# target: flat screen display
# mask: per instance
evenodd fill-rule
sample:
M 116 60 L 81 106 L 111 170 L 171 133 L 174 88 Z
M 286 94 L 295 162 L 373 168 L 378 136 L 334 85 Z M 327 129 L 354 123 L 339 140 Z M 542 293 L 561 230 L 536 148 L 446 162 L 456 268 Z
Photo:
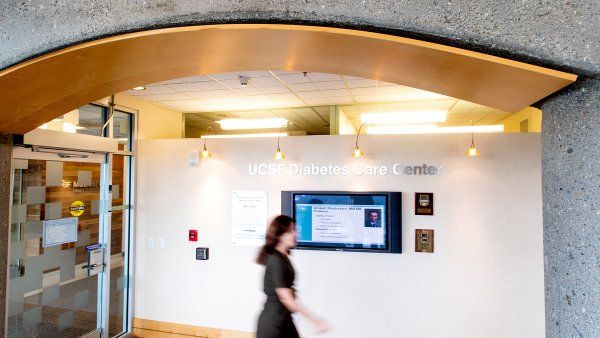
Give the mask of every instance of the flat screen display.
M 313 194 L 293 193 L 293 211 L 298 233 L 298 247 L 333 248 L 347 249 L 380 250 L 384 251 L 388 249 L 388 196 L 384 194 L 329 194 L 323 193 Z

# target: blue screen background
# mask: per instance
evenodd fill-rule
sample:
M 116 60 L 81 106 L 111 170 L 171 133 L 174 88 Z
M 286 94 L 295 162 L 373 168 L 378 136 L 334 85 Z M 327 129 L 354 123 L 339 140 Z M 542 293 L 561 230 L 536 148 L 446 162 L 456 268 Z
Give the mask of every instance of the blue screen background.
M 321 243 L 312 241 L 312 206 L 298 204 L 314 204 L 353 205 L 381 205 L 385 206 L 383 212 L 387 211 L 387 195 L 351 195 L 353 194 L 344 195 L 309 194 L 294 194 L 294 214 L 298 235 L 298 246 L 317 247 L 322 247 L 357 248 L 364 249 L 363 243 Z M 371 249 L 386 249 L 388 246 L 375 246 Z

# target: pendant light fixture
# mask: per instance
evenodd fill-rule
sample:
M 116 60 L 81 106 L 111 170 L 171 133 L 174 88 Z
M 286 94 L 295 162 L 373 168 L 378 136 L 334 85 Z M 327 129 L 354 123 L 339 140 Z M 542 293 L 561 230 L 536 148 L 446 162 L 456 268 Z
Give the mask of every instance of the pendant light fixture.
M 472 138 L 471 140 L 471 144 L 470 148 L 467 149 L 466 154 L 467 156 L 471 157 L 475 157 L 480 155 L 479 151 L 478 150 L 475 145 L 474 138 L 474 132 L 471 133 Z M 472 121 L 470 121 L 469 123 L 470 127 L 472 125 Z
M 204 139 L 203 148 L 200 154 L 201 158 L 206 159 L 210 158 L 212 157 L 212 153 L 209 151 L 208 150 L 206 145 L 207 141 L 206 135 L 203 138 L 202 136 L 200 137 Z M 205 133 L 208 134 L 209 130 L 214 136 L 214 131 L 212 127 L 208 126 Z
M 356 158 L 364 156 L 364 152 L 360 149 L 358 142 L 358 141 L 360 134 L 361 131 L 363 127 L 367 122 L 363 122 L 360 127 L 358 131 L 356 136 L 355 145 L 353 149 L 353 152 L 352 157 Z
M 286 158 L 285 154 L 281 151 L 280 144 L 280 138 L 284 127 L 288 129 L 288 132 L 291 137 L 291 134 L 288 123 L 286 121 L 286 124 L 280 127 L 280 128 L 277 139 L 277 146 L 276 151 L 274 156 L 275 160 L 283 160 Z

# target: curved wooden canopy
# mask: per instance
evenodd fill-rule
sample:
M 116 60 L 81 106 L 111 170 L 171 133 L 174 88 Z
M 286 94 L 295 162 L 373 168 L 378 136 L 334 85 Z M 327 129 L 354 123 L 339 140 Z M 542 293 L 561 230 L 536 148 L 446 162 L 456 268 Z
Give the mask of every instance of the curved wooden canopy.
M 100 98 L 141 85 L 187 76 L 235 71 L 268 70 L 291 70 L 340 74 L 381 80 L 434 92 L 507 111 L 516 111 L 535 102 L 575 81 L 575 75 L 484 54 L 417 40 L 382 34 L 345 29 L 309 26 L 258 24 L 226 24 L 162 29 L 126 34 L 85 43 L 48 54 L 9 68 L 0 72 L 0 131 L 20 134 L 25 133 L 69 111 Z

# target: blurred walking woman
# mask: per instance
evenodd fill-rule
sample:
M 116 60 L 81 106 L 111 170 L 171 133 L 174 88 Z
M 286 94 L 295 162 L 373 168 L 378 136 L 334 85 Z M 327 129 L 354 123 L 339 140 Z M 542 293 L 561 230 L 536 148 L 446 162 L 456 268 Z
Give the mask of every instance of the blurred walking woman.
M 295 247 L 297 234 L 295 224 L 292 218 L 284 215 L 279 215 L 269 225 L 266 235 L 266 241 L 257 258 L 257 263 L 265 266 L 264 285 L 264 291 L 267 296 L 266 303 L 258 321 L 257 338 L 299 338 L 298 333 L 291 317 L 291 313 L 299 312 L 317 327 L 318 332 L 324 332 L 328 327 L 324 322 L 316 318 L 311 314 L 296 301 L 294 286 L 295 271 L 288 257 L 291 249 Z

